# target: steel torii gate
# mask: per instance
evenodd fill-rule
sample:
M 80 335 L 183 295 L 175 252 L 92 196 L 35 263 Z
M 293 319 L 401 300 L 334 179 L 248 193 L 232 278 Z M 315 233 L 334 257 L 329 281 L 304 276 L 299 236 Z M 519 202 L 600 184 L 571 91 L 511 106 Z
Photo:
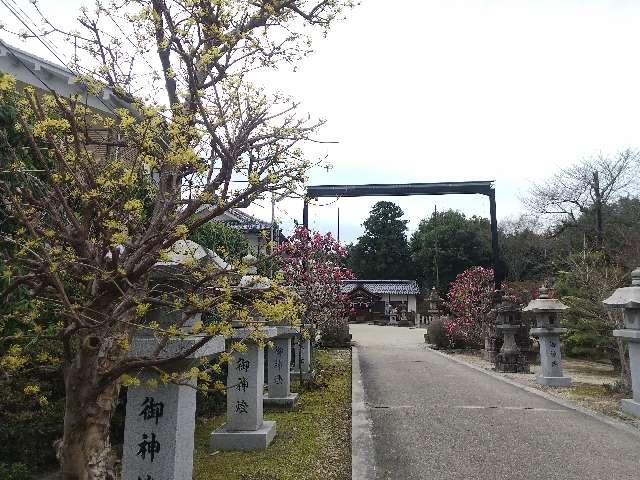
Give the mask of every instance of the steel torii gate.
M 303 225 L 308 229 L 308 216 L 309 200 L 324 197 L 338 197 L 389 196 L 436 195 L 459 194 L 478 194 L 487 196 L 489 200 L 491 231 L 492 259 L 496 285 L 496 289 L 499 289 L 503 279 L 503 273 L 499 263 L 499 250 L 494 181 L 471 181 L 465 182 L 416 183 L 400 184 L 374 184 L 352 185 L 324 185 L 308 186 L 303 209 Z

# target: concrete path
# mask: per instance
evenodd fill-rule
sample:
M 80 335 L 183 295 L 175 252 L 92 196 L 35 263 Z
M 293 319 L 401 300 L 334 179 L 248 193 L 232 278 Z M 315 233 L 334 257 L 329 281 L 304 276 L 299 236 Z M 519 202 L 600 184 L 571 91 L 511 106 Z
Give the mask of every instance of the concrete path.
M 357 347 L 364 390 L 364 397 L 372 423 L 373 451 L 371 455 L 375 460 L 376 480 L 388 479 L 473 480 L 525 479 L 602 480 L 640 479 L 640 437 L 506 383 L 448 359 L 427 349 L 423 337 L 425 330 L 386 326 L 352 325 L 351 330 Z

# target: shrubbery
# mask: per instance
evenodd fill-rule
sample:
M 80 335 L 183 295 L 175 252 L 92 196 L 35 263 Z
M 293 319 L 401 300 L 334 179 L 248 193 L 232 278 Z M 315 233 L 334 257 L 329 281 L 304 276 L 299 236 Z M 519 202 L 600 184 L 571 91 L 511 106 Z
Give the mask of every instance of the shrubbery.
M 6 463 L 0 462 L 0 479 L 5 480 L 29 480 L 32 478 L 26 465 L 22 463 Z
M 321 323 L 322 329 L 320 332 L 320 343 L 323 347 L 336 348 L 349 346 L 351 338 L 349 332 L 349 328 L 348 321 L 340 315 L 334 315 Z
M 54 467 L 56 463 L 55 450 L 52 444 L 62 436 L 64 409 L 64 397 L 61 390 L 62 381 L 53 375 L 51 382 L 44 379 L 38 379 L 41 394 L 46 394 L 46 402 L 35 397 L 25 394 L 25 389 L 29 392 L 29 382 L 8 381 L 0 384 L 2 391 L 0 398 L 0 479 L 24 478 L 19 476 L 24 469 L 19 465 L 28 465 L 29 470 L 34 469 L 44 470 Z M 18 459 L 19 464 L 14 464 Z
M 448 348 L 450 345 L 449 339 L 444 325 L 445 321 L 443 318 L 436 318 L 431 321 L 427 328 L 428 341 L 430 343 L 438 348 Z
M 492 270 L 481 267 L 472 267 L 458 275 L 448 291 L 446 305 L 451 315 L 450 319 L 443 324 L 449 341 L 454 346 L 460 347 L 467 346 L 478 346 L 482 345 L 490 327 L 491 321 L 490 313 L 493 305 L 494 289 L 494 276 Z

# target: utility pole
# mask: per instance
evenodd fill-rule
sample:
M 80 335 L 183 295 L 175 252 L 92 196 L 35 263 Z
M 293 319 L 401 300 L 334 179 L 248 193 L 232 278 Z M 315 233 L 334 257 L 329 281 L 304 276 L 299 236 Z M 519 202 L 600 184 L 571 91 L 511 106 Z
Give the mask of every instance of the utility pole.
M 271 252 L 273 252 L 273 244 L 275 236 L 275 231 L 274 233 L 275 225 L 275 207 L 276 201 L 275 192 L 272 191 L 271 200 L 271 225 L 270 234 Z
M 340 243 L 340 209 L 338 206 L 337 211 L 337 241 L 339 245 Z
M 440 283 L 439 278 L 439 262 L 438 239 L 438 235 L 437 212 L 437 205 L 434 205 L 434 261 L 436 281 L 436 290 L 439 290 Z

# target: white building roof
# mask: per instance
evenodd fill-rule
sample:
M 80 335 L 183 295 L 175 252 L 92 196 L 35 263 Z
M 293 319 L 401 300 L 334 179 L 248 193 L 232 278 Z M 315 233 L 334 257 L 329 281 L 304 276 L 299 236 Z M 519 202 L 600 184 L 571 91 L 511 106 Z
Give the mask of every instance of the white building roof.
M 21 82 L 42 90 L 50 88 L 61 96 L 68 97 L 79 95 L 85 100 L 89 106 L 108 114 L 112 114 L 116 108 L 125 108 L 130 109 L 130 105 L 112 92 L 111 88 L 105 87 L 100 96 L 88 95 L 85 88 L 77 82 L 77 75 L 68 68 L 12 46 L 1 40 L 0 45 L 0 71 L 11 75 Z

